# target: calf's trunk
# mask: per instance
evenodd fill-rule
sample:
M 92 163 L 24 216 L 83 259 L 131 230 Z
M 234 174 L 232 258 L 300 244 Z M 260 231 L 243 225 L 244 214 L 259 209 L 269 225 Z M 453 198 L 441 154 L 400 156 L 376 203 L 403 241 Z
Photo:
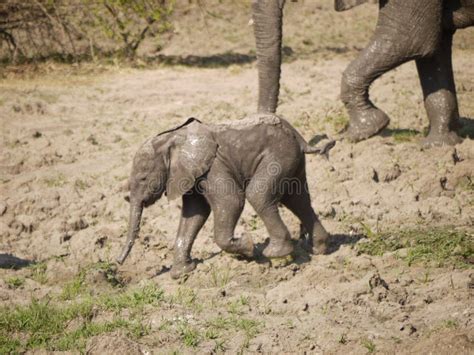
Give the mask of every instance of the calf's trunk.
M 139 232 L 140 226 L 141 217 L 143 209 L 143 205 L 135 203 L 130 203 L 130 209 L 129 226 L 128 235 L 126 243 L 123 248 L 121 253 L 116 260 L 119 264 L 123 264 L 129 253 Z

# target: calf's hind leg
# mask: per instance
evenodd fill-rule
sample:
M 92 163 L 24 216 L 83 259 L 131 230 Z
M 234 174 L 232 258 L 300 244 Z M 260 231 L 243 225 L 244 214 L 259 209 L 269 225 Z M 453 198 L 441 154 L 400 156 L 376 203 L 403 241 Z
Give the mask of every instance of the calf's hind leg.
M 255 175 L 247 187 L 246 192 L 247 198 L 254 209 L 263 221 L 270 237 L 270 242 L 263 251 L 263 255 L 268 258 L 278 258 L 290 255 L 293 251 L 294 247 L 290 237 L 290 233 L 281 218 L 278 211 L 278 203 L 280 199 L 280 194 L 272 188 L 277 180 L 273 176 L 269 176 L 265 173 Z
M 329 235 L 319 220 L 311 205 L 310 196 L 305 178 L 297 180 L 299 186 L 295 186 L 296 191 L 288 191 L 288 193 L 284 195 L 281 201 L 301 222 L 305 230 L 309 236 L 309 244 L 314 254 L 327 254 L 327 240 Z

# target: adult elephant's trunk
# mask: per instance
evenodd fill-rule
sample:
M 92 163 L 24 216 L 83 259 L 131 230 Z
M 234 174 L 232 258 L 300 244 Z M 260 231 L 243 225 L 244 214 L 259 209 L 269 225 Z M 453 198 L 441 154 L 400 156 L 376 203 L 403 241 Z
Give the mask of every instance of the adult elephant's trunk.
M 258 66 L 259 95 L 258 102 L 258 112 L 267 113 L 275 113 L 278 102 L 281 59 L 282 29 L 282 13 L 285 0 L 253 0 L 252 6 L 254 26 L 254 31 L 256 42 Z
M 143 205 L 136 203 L 131 203 L 130 208 L 129 227 L 127 240 L 125 245 L 120 256 L 116 260 L 120 265 L 124 262 L 130 251 L 139 232 L 140 226 L 141 217 L 143 209 Z

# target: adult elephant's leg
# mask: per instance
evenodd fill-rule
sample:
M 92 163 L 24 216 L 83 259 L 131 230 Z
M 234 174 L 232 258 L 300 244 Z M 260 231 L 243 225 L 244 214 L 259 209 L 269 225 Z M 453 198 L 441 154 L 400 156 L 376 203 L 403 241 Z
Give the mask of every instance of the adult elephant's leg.
M 454 124 L 459 120 L 459 114 L 452 65 L 452 40 L 453 34 L 450 32 L 445 32 L 439 48 L 433 56 L 416 60 L 417 67 L 423 92 L 425 108 L 430 122 L 429 132 L 424 141 L 424 146 L 442 145 L 446 144 L 451 145 L 458 143 L 462 140 L 456 133 L 452 131 Z
M 254 25 L 254 33 L 256 42 L 258 66 L 258 111 L 265 113 L 275 113 L 278 104 L 281 58 L 282 28 L 282 13 L 284 5 L 284 0 L 254 0 L 252 3 L 252 9 Z
M 345 106 L 350 118 L 348 129 L 346 135 L 349 140 L 355 142 L 366 139 L 376 134 L 388 125 L 389 121 L 389 117 L 381 110 L 373 104 L 369 97 L 368 90 L 373 81 L 387 71 L 396 67 L 406 61 L 406 58 L 397 56 L 387 55 L 395 50 L 391 40 L 378 40 L 377 35 L 370 43 L 346 69 L 343 73 L 341 85 L 341 99 Z
M 351 141 L 359 141 L 375 135 L 389 124 L 389 117 L 370 101 L 368 90 L 373 81 L 388 71 L 410 60 L 431 55 L 439 43 L 441 32 L 441 0 L 386 0 L 380 2 L 380 9 L 378 23 L 373 37 L 368 45 L 348 67 L 343 74 L 341 86 L 341 98 L 349 114 L 350 119 L 347 136 Z
M 193 270 L 196 266 L 192 260 L 190 254 L 195 238 L 206 221 L 210 213 L 210 207 L 204 197 L 195 191 L 191 191 L 193 192 L 183 195 L 183 202 L 180 222 L 174 248 L 174 260 L 171 272 L 172 278 L 177 278 L 186 273 L 188 273 Z
M 456 0 L 452 0 L 444 3 L 443 18 L 443 26 L 446 30 L 455 31 L 453 30 L 474 26 L 474 2 L 470 1 Z

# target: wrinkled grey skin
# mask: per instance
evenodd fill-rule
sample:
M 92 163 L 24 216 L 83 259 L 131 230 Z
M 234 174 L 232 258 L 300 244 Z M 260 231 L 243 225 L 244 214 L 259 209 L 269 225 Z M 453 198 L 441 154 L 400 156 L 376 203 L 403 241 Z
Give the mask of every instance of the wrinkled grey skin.
M 234 238 L 234 229 L 247 199 L 264 222 L 271 240 L 262 253 L 268 258 L 283 257 L 294 252 L 289 233 L 278 212 L 278 203 L 282 203 L 300 219 L 309 238 L 308 243 L 315 253 L 325 253 L 328 235 L 311 206 L 310 196 L 307 189 L 305 169 L 305 153 L 324 153 L 334 145 L 334 141 L 329 141 L 320 148 L 310 147 L 288 122 L 273 115 L 260 115 L 255 117 L 229 124 L 215 125 L 206 125 L 195 119 L 190 119 L 180 127 L 167 131 L 147 140 L 136 153 L 129 182 L 130 192 L 130 214 L 128 239 L 117 261 L 123 264 L 138 234 L 143 208 L 151 205 L 165 193 L 169 200 L 182 196 L 182 211 L 174 251 L 174 261 L 171 271 L 171 277 L 176 278 L 193 270 L 195 266 L 190 254 L 193 242 L 212 210 L 214 218 L 214 240 L 223 251 L 250 257 L 254 256 L 254 245 L 249 236 Z
M 370 101 L 368 91 L 372 82 L 388 71 L 410 60 L 415 60 L 424 96 L 424 103 L 430 123 L 429 133 L 423 144 L 427 146 L 459 143 L 460 139 L 453 130 L 458 126 L 459 114 L 454 81 L 451 56 L 452 38 L 455 30 L 474 25 L 474 0 L 379 0 L 379 16 L 374 35 L 367 46 L 347 68 L 344 72 L 341 85 L 341 98 L 350 116 L 350 122 L 346 134 L 349 140 L 356 142 L 375 135 L 388 125 L 390 118 Z M 281 56 L 282 22 L 282 12 L 285 0 L 254 0 L 252 6 L 257 51 L 259 78 L 259 89 L 258 112 L 276 112 L 278 100 Z M 336 11 L 343 11 L 368 1 L 366 0 L 335 0 Z

